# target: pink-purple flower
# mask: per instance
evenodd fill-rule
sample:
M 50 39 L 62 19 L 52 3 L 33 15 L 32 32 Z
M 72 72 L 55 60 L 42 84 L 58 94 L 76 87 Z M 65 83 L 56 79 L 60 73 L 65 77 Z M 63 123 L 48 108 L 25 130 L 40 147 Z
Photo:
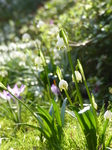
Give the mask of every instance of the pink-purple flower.
M 51 89 L 52 93 L 55 95 L 59 95 L 60 93 L 60 91 L 56 85 L 52 84 Z
M 11 97 L 10 96 L 8 92 L 4 90 L 3 89 L 3 93 L 0 93 L 0 97 L 6 100 L 10 100 Z
M 21 98 L 20 94 L 24 91 L 25 87 L 23 84 L 21 85 L 20 90 L 17 85 L 16 83 L 12 89 L 8 84 L 7 88 L 11 93 L 20 99 Z M 13 97 L 8 93 L 10 92 L 8 92 L 4 90 L 3 89 L 3 93 L 0 93 L 0 97 L 7 100 L 9 100 Z

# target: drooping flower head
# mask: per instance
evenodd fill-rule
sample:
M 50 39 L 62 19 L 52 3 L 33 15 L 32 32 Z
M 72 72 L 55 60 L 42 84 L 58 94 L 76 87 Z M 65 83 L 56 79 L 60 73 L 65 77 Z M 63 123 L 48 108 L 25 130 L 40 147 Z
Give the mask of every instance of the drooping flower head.
M 81 81 L 82 83 L 82 77 L 79 71 L 75 71 L 75 74 L 77 82 Z M 72 74 L 72 80 L 74 83 L 74 78 Z
M 68 88 L 68 83 L 64 80 L 62 79 L 59 83 L 59 87 L 60 91 L 65 90 L 69 89 Z
M 23 42 L 28 42 L 30 39 L 30 35 L 28 33 L 24 33 L 22 37 Z
M 35 59 L 35 64 L 36 66 L 40 66 L 42 64 L 42 60 L 41 57 L 37 56 Z
M 109 110 L 107 110 L 104 115 L 104 118 L 107 119 L 112 119 L 112 112 Z
M 63 38 L 60 37 L 58 33 L 57 40 L 58 40 L 56 44 L 56 45 L 58 48 L 62 48 L 66 46 L 65 45 Z

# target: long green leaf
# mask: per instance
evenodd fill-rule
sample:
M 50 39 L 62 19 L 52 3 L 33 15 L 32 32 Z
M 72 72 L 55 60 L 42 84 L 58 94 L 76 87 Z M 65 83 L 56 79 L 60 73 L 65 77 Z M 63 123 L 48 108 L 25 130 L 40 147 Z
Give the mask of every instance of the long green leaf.
M 90 112 L 88 112 L 92 110 L 88 110 L 82 113 L 83 114 L 78 114 L 78 109 L 76 108 L 74 108 L 74 111 L 77 118 L 85 135 L 88 146 L 88 149 L 93 150 L 97 149 L 96 148 L 97 142 L 96 129 L 93 122 L 91 120 L 91 116 L 92 116 Z
M 46 128 L 50 133 L 53 132 L 51 133 L 56 134 L 56 131 L 54 127 L 54 123 L 53 125 L 52 122 L 51 123 L 47 117 L 45 117 L 47 116 L 41 113 L 37 112 L 37 114 L 41 117 L 44 122 L 43 123 L 47 122 L 46 123 L 45 125 L 44 123 L 44 128 Z
M 46 117 L 46 120 L 47 118 L 49 122 L 51 127 L 52 127 L 52 131 L 53 133 L 55 129 L 57 132 L 57 128 L 53 118 L 52 118 L 48 112 L 47 112 L 42 108 L 38 105 L 37 104 L 38 111 Z M 46 123 L 47 123 L 47 122 L 46 121 Z M 54 129 L 54 130 L 53 131 L 53 129 Z
M 62 127 L 61 119 L 60 115 L 59 110 L 55 101 L 53 100 L 52 100 L 54 111 L 57 122 L 58 126 Z
M 65 114 L 65 110 L 67 99 L 68 98 L 65 98 L 62 105 L 61 112 L 61 117 L 60 115 L 61 119 L 62 127 L 64 126 L 64 122 Z

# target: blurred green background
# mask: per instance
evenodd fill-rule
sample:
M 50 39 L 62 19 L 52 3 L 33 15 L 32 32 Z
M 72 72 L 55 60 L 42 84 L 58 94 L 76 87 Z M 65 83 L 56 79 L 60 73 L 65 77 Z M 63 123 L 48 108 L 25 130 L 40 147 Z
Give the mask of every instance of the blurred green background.
M 28 93 L 26 97 L 31 97 L 29 98 L 33 100 L 43 88 L 46 88 L 45 84 L 46 78 L 44 72 L 40 71 L 36 71 L 34 63 L 34 59 L 38 54 L 38 46 L 34 46 L 38 39 L 41 43 L 41 49 L 46 57 L 48 61 L 49 71 L 48 69 L 50 80 L 54 79 L 56 71 L 57 64 L 63 71 L 64 78 L 66 78 L 71 86 L 71 72 L 68 61 L 65 51 L 60 51 L 56 48 L 57 32 L 60 28 L 65 28 L 67 32 L 73 61 L 75 66 L 77 58 L 80 60 L 84 68 L 89 88 L 94 95 L 100 108 L 104 102 L 107 106 L 108 101 L 112 101 L 112 97 L 110 92 L 108 88 L 112 86 L 112 23 L 112 0 L 99 0 L 95 1 L 89 0 L 78 1 L 72 0 L 51 0 L 47 1 L 43 0 L 26 0 L 28 1 L 18 0 L 13 1 L 7 0 L 1 0 L 0 3 L 0 67 L 1 71 L 0 76 L 0 81 L 4 83 L 5 85 L 9 84 L 13 85 L 17 82 L 19 83 L 21 82 L 27 85 L 28 89 Z M 27 32 L 31 38 L 29 42 L 25 43 L 22 40 L 22 35 Z M 83 85 L 80 85 L 80 87 L 84 100 L 88 102 L 88 98 Z M 36 27 L 41 19 L 45 24 L 41 27 Z

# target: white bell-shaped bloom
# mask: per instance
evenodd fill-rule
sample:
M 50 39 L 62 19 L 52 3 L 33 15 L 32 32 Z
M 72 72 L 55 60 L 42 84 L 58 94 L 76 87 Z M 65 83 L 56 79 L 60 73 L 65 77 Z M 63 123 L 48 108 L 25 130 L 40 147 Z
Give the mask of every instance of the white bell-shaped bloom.
M 63 38 L 60 38 L 59 34 L 57 37 L 58 41 L 57 40 L 56 46 L 59 48 L 65 47 L 65 44 Z
M 68 83 L 64 80 L 62 79 L 59 83 L 59 87 L 60 91 L 65 90 L 69 89 L 68 88 Z
M 35 59 L 35 64 L 36 66 L 40 66 L 42 64 L 42 60 L 41 57 L 37 56 Z
M 77 82 L 81 81 L 82 83 L 82 77 L 79 71 L 75 71 L 75 74 Z M 74 83 L 74 78 L 72 73 L 72 80 Z
M 24 42 L 28 42 L 30 39 L 30 35 L 28 33 L 24 33 L 26 34 L 23 34 L 22 39 Z
M 104 118 L 107 119 L 112 119 L 112 112 L 109 110 L 107 110 L 104 115 Z

